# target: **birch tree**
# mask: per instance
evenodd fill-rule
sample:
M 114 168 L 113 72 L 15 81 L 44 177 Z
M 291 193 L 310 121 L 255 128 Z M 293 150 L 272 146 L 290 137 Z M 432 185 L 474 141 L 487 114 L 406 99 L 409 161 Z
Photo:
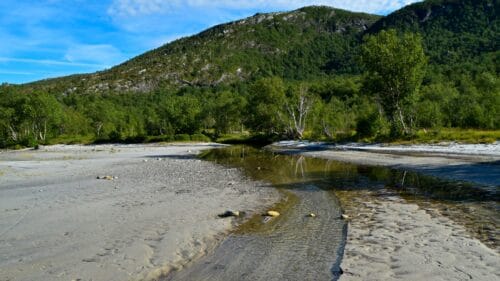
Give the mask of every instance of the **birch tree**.
M 427 59 L 424 53 L 421 38 L 418 34 L 406 33 L 399 37 L 396 31 L 392 29 L 387 31 L 382 31 L 376 35 L 370 35 L 366 37 L 364 45 L 362 47 L 362 61 L 368 72 L 368 77 L 366 81 L 366 88 L 373 94 L 377 94 L 386 114 L 392 122 L 392 131 L 393 135 L 406 135 L 411 133 L 411 128 L 408 123 L 405 109 L 410 106 L 420 87 L 426 70 Z

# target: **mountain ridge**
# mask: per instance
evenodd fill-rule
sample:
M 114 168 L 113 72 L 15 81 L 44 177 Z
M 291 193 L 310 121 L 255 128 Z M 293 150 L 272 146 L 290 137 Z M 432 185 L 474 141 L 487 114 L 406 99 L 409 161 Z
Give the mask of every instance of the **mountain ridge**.
M 365 30 L 381 17 L 364 13 L 356 13 L 324 6 L 308 6 L 290 12 L 258 13 L 253 16 L 239 20 L 217 25 L 192 36 L 181 38 L 135 57 L 110 69 L 89 74 L 78 74 L 32 82 L 26 85 L 54 88 L 60 82 L 67 82 L 72 85 L 65 92 L 70 93 L 75 91 L 89 80 L 94 82 L 83 92 L 119 91 L 146 92 L 164 86 L 213 86 L 225 82 L 231 83 L 249 79 L 256 74 L 264 76 L 271 73 L 258 73 L 264 69 L 271 68 L 275 74 L 295 78 L 292 74 L 285 73 L 287 68 L 294 67 L 300 52 L 299 48 L 306 51 L 312 48 L 306 44 L 318 45 L 317 49 L 329 44 L 344 44 L 344 38 L 324 38 L 330 35 L 340 37 L 345 33 L 351 42 L 354 34 Z M 323 54 L 322 61 L 318 61 L 321 65 L 328 54 Z M 314 75 L 323 74 L 321 70 L 317 69 Z M 325 48 L 315 53 L 329 51 Z M 98 80 L 105 80 L 110 82 L 99 83 Z M 272 69 L 280 65 L 282 69 Z M 120 78 L 114 79 L 115 74 Z
M 161 89 L 177 89 L 181 87 L 210 87 L 250 81 L 260 77 L 276 76 L 292 80 L 314 79 L 339 74 L 361 74 L 361 70 L 356 57 L 364 34 L 373 34 L 385 29 L 393 28 L 403 32 L 407 31 L 421 33 L 430 64 L 452 66 L 466 61 L 472 64 L 478 64 L 473 60 L 482 56 L 490 56 L 489 60 L 498 60 L 500 45 L 495 38 L 500 38 L 500 24 L 497 15 L 500 11 L 498 2 L 494 0 L 429 0 L 409 5 L 384 17 L 362 13 L 357 13 L 325 6 L 308 6 L 289 12 L 259 13 L 243 19 L 217 25 L 192 36 L 184 37 L 142 54 L 109 69 L 89 74 L 78 74 L 33 82 L 21 86 L 29 91 L 40 90 L 58 94 L 80 94 L 132 92 L 144 93 Z

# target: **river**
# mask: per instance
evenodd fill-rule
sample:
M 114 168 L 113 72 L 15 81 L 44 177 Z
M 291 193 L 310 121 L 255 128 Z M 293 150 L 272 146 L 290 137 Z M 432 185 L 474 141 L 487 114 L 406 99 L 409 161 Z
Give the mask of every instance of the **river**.
M 498 250 L 500 220 L 498 216 L 499 206 L 498 186 L 478 186 L 462 182 L 446 181 L 412 172 L 387 168 L 356 165 L 334 161 L 279 154 L 246 146 L 234 146 L 228 148 L 211 150 L 200 156 L 204 159 L 228 166 L 241 168 L 250 178 L 270 182 L 282 192 L 284 199 L 273 208 L 282 214 L 272 219 L 258 215 L 249 219 L 228 236 L 214 252 L 194 262 L 186 268 L 170 275 L 167 280 L 336 280 L 342 272 L 341 263 L 346 239 L 348 223 L 340 218 L 342 213 L 341 201 L 348 205 L 349 196 L 358 196 L 360 191 L 375 192 L 379 194 L 396 194 L 408 202 L 415 203 L 436 215 L 445 216 L 464 226 L 471 235 L 477 238 L 490 247 Z M 316 217 L 310 217 L 309 213 L 314 213 Z

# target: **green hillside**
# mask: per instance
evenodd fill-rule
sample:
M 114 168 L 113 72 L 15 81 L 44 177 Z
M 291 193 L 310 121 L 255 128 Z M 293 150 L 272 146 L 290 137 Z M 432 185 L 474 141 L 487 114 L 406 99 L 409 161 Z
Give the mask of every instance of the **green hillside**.
M 432 64 L 440 64 L 447 65 L 461 63 L 486 55 L 497 56 L 500 49 L 500 22 L 498 16 L 500 12 L 500 3 L 495 0 L 431 0 L 410 5 L 381 19 L 370 28 L 369 33 L 377 33 L 382 30 L 392 28 L 402 31 L 418 33 L 423 35 L 426 53 L 430 58 Z
M 249 80 L 259 77 L 275 75 L 290 79 L 306 79 L 336 73 L 359 72 L 354 60 L 361 33 L 378 20 L 379 16 L 357 13 L 326 7 L 312 6 L 286 13 L 257 14 L 249 18 L 216 26 L 196 35 L 178 40 L 146 53 L 108 70 L 88 75 L 78 75 L 33 83 L 27 87 L 43 88 L 52 92 L 100 93 L 109 91 L 122 92 L 149 92 L 158 88 L 188 86 L 213 86 Z

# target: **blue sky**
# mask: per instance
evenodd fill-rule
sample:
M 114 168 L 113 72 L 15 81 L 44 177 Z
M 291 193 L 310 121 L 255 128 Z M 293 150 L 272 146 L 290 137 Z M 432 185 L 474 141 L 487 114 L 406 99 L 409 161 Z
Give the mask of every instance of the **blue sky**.
M 0 0 L 0 82 L 21 83 L 78 73 L 87 73 L 105 69 L 125 61 L 144 52 L 181 37 L 192 35 L 214 25 L 250 16 L 258 12 L 286 11 L 309 5 L 327 5 L 354 11 L 360 11 L 379 14 L 386 14 L 418 0 L 245 0 L 53 0 Z

